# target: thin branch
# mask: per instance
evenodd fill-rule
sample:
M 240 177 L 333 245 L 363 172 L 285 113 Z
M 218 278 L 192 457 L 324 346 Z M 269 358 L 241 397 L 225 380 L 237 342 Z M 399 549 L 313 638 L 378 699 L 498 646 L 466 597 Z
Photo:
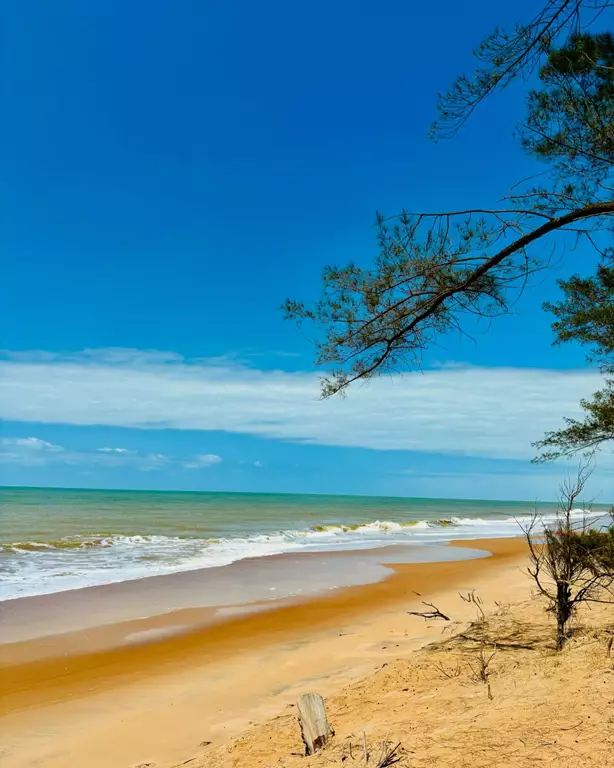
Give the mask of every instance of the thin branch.
M 400 328 L 389 338 L 378 340 L 386 346 L 383 351 L 366 369 L 347 379 L 339 389 L 335 390 L 330 394 L 345 388 L 355 381 L 359 379 L 368 377 L 380 367 L 388 357 L 396 342 L 405 337 L 427 318 L 431 316 L 451 297 L 466 290 L 495 267 L 502 263 L 506 258 L 520 251 L 537 240 L 554 231 L 559 230 L 574 222 L 601 216 L 614 214 L 614 200 L 594 203 L 569 212 L 562 216 L 550 220 L 531 232 L 523 236 L 507 246 L 492 257 L 486 260 L 464 281 L 438 294 L 427 306 L 423 311 L 414 316 L 410 323 Z M 348 361 L 365 350 L 361 349 L 347 356 Z
M 407 615 L 412 615 L 421 617 L 427 620 L 437 619 L 441 619 L 445 621 L 451 621 L 450 617 L 449 617 L 442 612 L 432 603 L 426 601 L 422 601 L 423 605 L 425 605 L 433 610 L 423 612 L 409 611 Z

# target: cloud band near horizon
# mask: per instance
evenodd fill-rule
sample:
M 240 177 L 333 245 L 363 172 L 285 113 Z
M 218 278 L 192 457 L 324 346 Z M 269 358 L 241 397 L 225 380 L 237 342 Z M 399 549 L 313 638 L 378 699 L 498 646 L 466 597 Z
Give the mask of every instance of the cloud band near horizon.
M 589 396 L 601 386 L 604 379 L 593 371 L 451 366 L 402 376 L 382 378 L 353 388 L 346 398 L 319 399 L 318 378 L 314 372 L 262 370 L 229 360 L 186 360 L 172 353 L 116 349 L 88 351 L 67 356 L 47 352 L 6 354 L 0 362 L 0 416 L 6 420 L 37 423 L 232 432 L 291 442 L 387 450 L 420 451 L 494 458 L 525 459 L 532 456 L 531 444 L 546 431 L 561 426 L 563 417 L 580 414 L 579 399 Z

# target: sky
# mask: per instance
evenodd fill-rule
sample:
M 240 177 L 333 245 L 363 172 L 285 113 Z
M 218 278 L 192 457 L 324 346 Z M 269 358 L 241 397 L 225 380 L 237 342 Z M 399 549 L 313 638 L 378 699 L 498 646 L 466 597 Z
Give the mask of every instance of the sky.
M 476 330 L 474 341 L 451 336 L 427 355 L 423 372 L 385 378 L 352 390 L 346 398 L 320 402 L 312 343 L 281 315 L 284 298 L 316 299 L 323 266 L 354 261 L 365 265 L 378 253 L 373 224 L 376 212 L 492 205 L 519 179 L 540 169 L 519 151 L 512 127 L 522 113 L 523 85 L 514 86 L 488 100 L 454 140 L 434 143 L 427 136 L 438 96 L 460 72 L 471 69 L 471 49 L 496 25 L 509 25 L 532 15 L 536 3 L 494 4 L 481 0 L 419 4 L 387 0 L 369 8 L 350 3 L 146 2 L 59 0 L 34 7 L 14 3 L 6 10 L 0 93 L 5 109 L 0 131 L 0 181 L 3 320 L 0 339 L 0 484 L 81 487 L 336 493 L 479 498 L 552 498 L 568 465 L 531 466 L 531 442 L 578 412 L 578 401 L 601 386 L 598 374 L 586 366 L 581 348 L 551 346 L 552 334 L 541 301 L 558 297 L 555 279 L 593 268 L 593 255 L 581 249 L 570 251 L 546 274 L 535 278 L 511 315 Z M 596 497 L 614 499 L 614 464 L 606 454 L 592 479 Z

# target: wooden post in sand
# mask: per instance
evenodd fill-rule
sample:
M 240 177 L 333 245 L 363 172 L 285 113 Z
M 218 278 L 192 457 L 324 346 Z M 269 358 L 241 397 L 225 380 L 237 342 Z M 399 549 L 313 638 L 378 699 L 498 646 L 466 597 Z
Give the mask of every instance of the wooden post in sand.
M 334 732 L 328 722 L 325 710 L 324 701 L 321 695 L 314 693 L 308 693 L 301 696 L 298 701 L 299 722 L 300 722 L 302 736 L 305 746 L 307 755 L 311 755 L 324 746 L 330 737 Z

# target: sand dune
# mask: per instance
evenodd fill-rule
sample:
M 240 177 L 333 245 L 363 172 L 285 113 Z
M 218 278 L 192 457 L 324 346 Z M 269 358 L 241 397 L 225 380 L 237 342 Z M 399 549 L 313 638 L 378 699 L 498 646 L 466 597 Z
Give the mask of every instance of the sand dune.
M 337 765 L 378 766 L 390 752 L 399 765 L 486 768 L 514 766 L 614 766 L 614 654 L 607 650 L 614 635 L 614 615 L 611 607 L 583 613 L 570 645 L 560 655 L 553 650 L 552 624 L 539 603 L 529 600 L 496 611 L 484 624 L 463 628 L 463 632 L 382 666 L 378 671 L 328 698 L 327 709 L 336 734 L 324 750 L 312 758 L 301 757 L 302 747 L 295 709 L 291 706 L 277 717 L 242 734 L 228 745 L 205 749 L 189 764 L 194 768 L 260 766 L 308 767 Z M 488 665 L 486 674 L 491 696 L 481 674 L 481 657 Z M 364 742 L 367 746 L 368 762 L 364 761 Z

